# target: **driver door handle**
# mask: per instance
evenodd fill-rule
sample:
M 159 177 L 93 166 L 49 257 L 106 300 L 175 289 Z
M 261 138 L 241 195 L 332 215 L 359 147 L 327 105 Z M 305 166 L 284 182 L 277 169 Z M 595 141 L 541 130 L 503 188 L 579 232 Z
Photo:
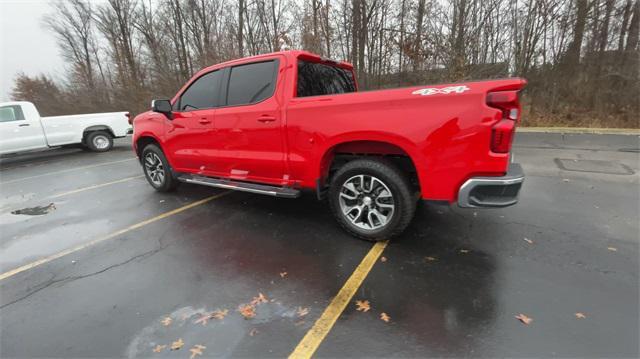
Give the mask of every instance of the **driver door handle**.
M 261 116 L 256 120 L 263 123 L 267 123 L 276 121 L 276 118 L 273 116 L 272 116 L 265 115 Z
M 19 127 L 25 127 L 30 126 L 30 124 L 20 124 Z
M 211 122 L 210 120 L 203 118 L 199 120 L 199 123 L 202 124 L 210 124 Z

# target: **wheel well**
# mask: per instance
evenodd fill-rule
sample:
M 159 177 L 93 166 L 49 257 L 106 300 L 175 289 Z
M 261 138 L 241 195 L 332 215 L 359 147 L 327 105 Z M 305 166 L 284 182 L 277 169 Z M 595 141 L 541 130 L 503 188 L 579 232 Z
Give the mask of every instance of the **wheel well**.
M 85 129 L 84 128 L 82 142 L 85 143 L 87 138 L 90 133 L 98 131 L 105 131 L 109 133 L 114 139 L 115 137 L 113 130 L 108 126 L 104 125 L 94 125 L 96 126 L 91 126 Z
M 355 141 L 338 144 L 327 151 L 322 160 L 321 165 L 321 180 L 320 184 L 323 189 L 331 182 L 332 177 L 338 169 L 348 162 L 359 158 L 368 157 L 382 157 L 391 162 L 401 170 L 408 174 L 411 182 L 417 191 L 420 191 L 419 182 L 415 165 L 408 153 L 401 148 L 393 144 L 379 141 Z
M 140 137 L 136 142 L 136 149 L 138 157 L 140 158 L 142 154 L 144 147 L 150 144 L 154 144 L 160 147 L 159 143 L 154 138 L 146 136 L 142 137 Z

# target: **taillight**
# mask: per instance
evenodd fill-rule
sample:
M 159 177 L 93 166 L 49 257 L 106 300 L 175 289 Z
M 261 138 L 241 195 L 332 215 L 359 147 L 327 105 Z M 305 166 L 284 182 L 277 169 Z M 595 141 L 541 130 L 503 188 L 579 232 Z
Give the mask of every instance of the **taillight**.
M 491 146 L 491 151 L 497 153 L 509 153 L 515 130 L 516 124 L 520 119 L 520 106 L 517 91 L 500 91 L 498 92 L 491 92 L 487 94 L 486 102 L 488 106 L 502 110 L 501 120 L 492 127 Z
M 496 124 L 492 127 L 491 146 L 491 151 L 497 153 L 508 153 L 510 150 L 512 141 L 515 128 L 515 121 L 508 119 L 503 119 Z
M 132 118 L 130 113 L 128 112 L 126 112 L 125 115 L 128 118 L 128 122 L 131 126 L 133 123 L 133 118 Z

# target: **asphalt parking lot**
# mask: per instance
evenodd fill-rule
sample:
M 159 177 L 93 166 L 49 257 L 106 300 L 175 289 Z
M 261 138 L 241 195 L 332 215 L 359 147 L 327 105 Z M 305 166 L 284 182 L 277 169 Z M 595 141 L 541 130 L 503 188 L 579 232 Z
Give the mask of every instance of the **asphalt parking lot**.
M 110 153 L 96 154 L 70 148 L 1 159 L 0 246 L 0 357 L 285 357 L 293 352 L 374 245 L 349 237 L 336 224 L 327 209 L 312 196 L 292 200 L 185 185 L 172 194 L 157 194 L 146 182 L 125 138 Z M 507 209 L 477 210 L 423 203 L 407 233 L 388 244 L 371 270 L 363 274 L 359 288 L 314 354 L 322 357 L 638 357 L 639 317 L 639 136 L 625 135 L 572 135 L 521 133 L 516 140 L 515 157 L 527 174 L 519 204 Z M 358 311 L 355 301 L 369 301 L 369 311 Z M 521 313 L 533 320 L 527 325 L 514 317 Z M 238 310 L 253 301 L 254 313 Z

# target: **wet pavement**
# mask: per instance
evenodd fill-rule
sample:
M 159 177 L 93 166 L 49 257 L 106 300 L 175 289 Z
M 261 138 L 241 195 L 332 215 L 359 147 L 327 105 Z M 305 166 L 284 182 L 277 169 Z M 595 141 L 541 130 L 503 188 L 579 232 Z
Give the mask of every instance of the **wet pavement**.
M 2 274 L 46 257 L 53 259 L 0 280 L 0 357 L 284 357 L 292 352 L 373 245 L 351 238 L 339 229 L 324 204 L 307 195 L 296 201 L 187 185 L 170 194 L 156 194 L 145 181 L 125 139 L 110 152 L 101 154 L 64 149 L 0 159 L 0 269 Z M 363 313 L 351 302 L 314 354 L 319 357 L 638 357 L 639 161 L 638 136 L 526 134 L 516 137 L 515 159 L 522 164 L 527 175 L 519 204 L 508 209 L 476 210 L 422 203 L 407 233 L 388 245 L 352 300 L 368 300 L 372 309 Z M 254 300 L 255 316 L 246 320 L 237 308 Z M 209 202 L 162 217 L 166 213 L 202 199 Z M 514 317 L 521 313 L 533 319 L 527 326 Z M 70 248 L 81 248 L 61 257 L 50 257 Z M 382 312 L 390 317 L 389 323 L 379 319 Z

